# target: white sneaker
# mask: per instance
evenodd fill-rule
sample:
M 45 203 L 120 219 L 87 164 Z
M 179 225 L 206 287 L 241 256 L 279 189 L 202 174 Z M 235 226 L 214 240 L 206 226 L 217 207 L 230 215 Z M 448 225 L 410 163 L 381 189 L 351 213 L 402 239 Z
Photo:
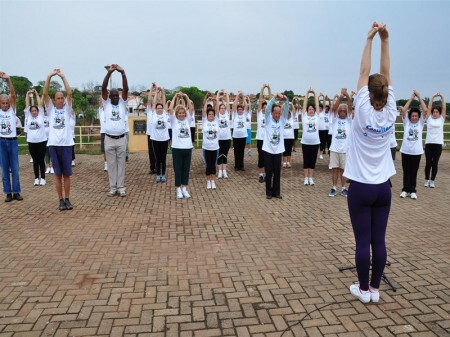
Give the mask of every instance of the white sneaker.
M 218 179 L 222 179 L 223 175 L 222 170 L 219 170 L 218 173 Z
M 104 171 L 107 172 L 108 170 L 108 166 L 106 161 L 104 164 Z
M 34 182 L 34 186 L 38 186 L 40 181 L 39 178 L 36 178 Z
M 212 189 L 216 189 L 216 185 L 214 180 L 212 181 L 211 182 L 211 187 Z
M 207 182 L 207 189 L 211 189 L 211 182 L 209 179 Z
M 177 200 L 178 199 L 183 199 L 184 196 L 183 195 L 182 191 L 180 187 L 178 187 L 176 193 Z
M 430 188 L 435 188 L 435 181 L 434 180 L 430 180 L 429 185 Z
M 292 167 L 290 162 L 287 162 L 286 166 L 287 168 L 291 168 Z
M 42 186 L 45 186 L 46 184 L 46 180 L 42 178 L 40 179 L 40 183 L 38 183 Z
M 407 192 L 406 191 L 402 191 L 400 195 L 400 198 L 406 198 L 407 196 Z
M 283 162 L 282 167 L 285 168 L 287 167 L 287 163 L 285 162 Z
M 417 199 L 417 194 L 413 192 L 412 194 L 411 192 L 410 198 L 413 199 Z
M 369 287 L 370 297 L 371 302 L 378 303 L 380 298 L 380 295 L 379 290 L 371 287 Z
M 54 174 L 54 170 L 52 166 L 50 169 L 50 173 L 53 174 Z
M 33 163 L 33 158 L 30 158 L 29 162 L 32 163 Z
M 429 187 L 430 181 L 431 180 L 425 180 L 424 185 L 424 187 Z
M 319 157 L 322 161 L 323 159 L 323 155 L 321 153 Z
M 312 177 L 310 177 L 309 180 L 309 184 L 311 185 L 315 185 L 314 181 Z
M 366 303 L 370 302 L 371 298 L 371 296 L 370 291 L 364 291 L 360 289 L 360 285 L 358 284 L 352 284 L 349 288 L 350 291 L 352 295 L 359 299 L 362 303 Z
M 304 178 L 304 185 L 309 185 L 309 180 L 306 176 L 306 178 Z
M 186 187 L 183 187 L 182 189 L 182 193 L 185 199 L 186 198 L 190 198 L 191 196 L 187 190 Z
M 72 167 L 76 166 L 75 165 L 75 162 L 73 160 L 72 162 Z
M 223 172 L 223 177 L 224 179 L 228 179 L 227 171 L 225 169 Z
M 47 174 L 49 174 L 51 169 L 49 168 L 47 168 L 45 172 Z

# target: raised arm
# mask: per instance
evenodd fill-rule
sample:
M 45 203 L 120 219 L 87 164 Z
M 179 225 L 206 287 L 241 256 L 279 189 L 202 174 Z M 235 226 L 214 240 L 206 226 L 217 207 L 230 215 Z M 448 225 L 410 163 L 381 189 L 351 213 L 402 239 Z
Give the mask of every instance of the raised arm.
M 302 114 L 305 114 L 306 112 L 307 107 L 308 103 L 308 98 L 311 88 L 306 92 L 303 102 L 302 109 Z
M 407 111 L 408 111 L 411 104 L 415 97 L 415 93 L 414 90 L 411 96 L 407 102 L 406 102 L 405 106 L 401 109 L 402 117 L 404 120 L 407 116 Z
M 106 100 L 108 97 L 108 83 L 111 76 L 115 69 L 114 65 L 111 65 L 107 71 L 107 74 L 106 74 L 102 84 L 102 96 L 103 100 Z M 45 87 L 44 89 L 44 96 L 45 94 Z
M 389 85 L 391 85 L 390 70 L 390 64 L 389 41 L 389 34 L 387 28 L 385 24 L 384 25 L 380 24 L 378 30 L 381 41 L 381 47 L 380 70 L 380 74 L 386 77 L 387 80 Z
M 202 117 L 205 118 L 207 117 L 207 107 L 209 102 L 209 98 L 207 99 L 205 99 L 202 111 Z
M 113 68 L 114 66 L 116 70 L 121 73 L 122 79 L 122 98 L 125 102 L 127 100 L 129 91 L 127 79 L 124 69 L 120 66 L 116 64 L 113 64 Z
M 368 85 L 368 81 L 370 73 L 371 67 L 371 59 L 372 43 L 374 37 L 378 31 L 378 24 L 374 23 L 369 31 L 367 35 L 366 42 L 363 51 L 360 67 L 360 73 L 357 88 L 358 92 L 364 86 Z
M 53 69 L 47 77 L 45 84 L 44 83 L 43 96 L 44 103 L 47 107 L 48 106 L 50 102 L 49 91 L 50 82 L 51 78 L 57 74 L 57 69 Z
M 9 89 L 10 95 L 9 93 L 10 105 L 15 111 L 16 105 L 16 94 L 14 88 L 14 87 L 10 78 L 10 76 L 3 72 L 0 72 L 0 77 L 6 81 Z
M 290 105 L 288 97 L 286 95 L 280 94 L 285 101 L 284 103 L 283 110 L 283 118 L 286 119 L 288 118 L 289 111 L 290 109 Z
M 71 107 L 72 105 L 72 91 L 65 76 L 60 69 L 57 69 L 57 74 L 61 79 L 62 80 L 66 91 L 66 96 L 67 102 Z M 75 113 L 72 109 L 72 114 L 76 114 Z
M 428 105 L 428 112 L 429 110 L 431 114 L 432 112 L 433 102 L 436 96 L 438 96 L 438 93 L 434 94 L 430 97 L 430 99 Z
M 30 103 L 30 99 L 31 99 L 31 101 L 33 97 L 32 90 L 28 90 L 30 91 L 27 91 L 25 99 L 25 108 L 27 109 L 32 105 L 34 104 L 32 103 Z M 31 94 L 31 98 L 30 98 L 30 94 Z
M 262 89 L 261 87 L 258 103 L 258 112 L 262 110 L 262 105 L 265 100 L 264 97 L 264 90 L 266 86 L 266 84 L 263 84 Z
M 441 111 L 441 115 L 444 119 L 445 121 L 446 117 L 446 103 L 444 95 L 440 93 L 437 94 L 441 97 L 441 102 L 442 106 Z M 431 109 L 430 112 L 431 114 Z
M 168 108 L 168 112 L 170 115 L 174 115 L 174 107 L 176 100 L 180 93 L 176 93 L 173 97 Z
M 422 111 L 423 119 L 427 119 L 426 118 L 428 114 L 428 110 L 427 107 L 420 94 L 418 91 L 414 90 L 414 93 L 415 95 L 418 99 L 419 100 Z
M 314 98 L 315 106 L 315 110 L 316 114 L 318 113 L 319 109 L 319 99 L 314 90 L 311 87 L 310 92 L 313 94 Z
M 165 89 L 163 86 L 161 89 L 162 103 L 164 108 L 166 104 L 166 96 Z
M 33 91 L 36 96 L 37 103 L 38 107 L 42 107 L 42 100 L 40 96 L 39 95 L 39 94 L 36 89 L 31 90 Z

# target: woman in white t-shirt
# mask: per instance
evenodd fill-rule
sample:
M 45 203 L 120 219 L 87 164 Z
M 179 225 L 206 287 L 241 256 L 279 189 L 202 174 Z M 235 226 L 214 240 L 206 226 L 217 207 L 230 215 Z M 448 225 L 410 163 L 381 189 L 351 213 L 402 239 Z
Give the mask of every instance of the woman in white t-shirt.
M 284 143 L 285 150 L 283 153 L 282 158 L 283 164 L 283 168 L 291 168 L 291 162 L 292 150 L 294 142 L 295 135 L 294 134 L 294 123 L 295 107 L 291 102 L 289 105 L 289 111 L 285 122 L 283 131 Z
M 219 129 L 218 135 L 219 149 L 217 161 L 218 179 L 228 179 L 227 168 L 227 160 L 228 154 L 231 144 L 231 123 L 229 109 L 230 106 L 229 101 L 229 97 L 226 91 L 223 89 L 219 91 L 218 90 L 216 98 L 219 109 L 218 117 Z
M 271 99 L 272 95 L 271 90 L 269 84 L 264 83 L 261 89 L 258 103 L 257 120 L 257 131 L 256 135 L 258 156 L 258 171 L 259 177 L 258 179 L 261 184 L 265 181 L 264 162 L 264 151 L 262 150 L 264 138 L 265 130 L 265 111 L 267 104 L 264 95 L 264 91 L 266 87 L 268 91 L 268 98 Z
M 169 107 L 169 119 L 172 126 L 172 150 L 173 164 L 175 179 L 176 195 L 177 199 L 187 198 L 191 197 L 187 189 L 189 181 L 189 175 L 191 163 L 193 145 L 191 136 L 190 135 L 190 124 L 194 111 L 194 107 L 188 96 L 185 93 L 177 92 L 173 98 Z M 179 98 L 183 98 L 188 105 L 186 106 L 179 104 L 175 107 L 174 106 L 178 99 Z
M 319 106 L 318 97 L 313 89 L 311 87 L 306 93 L 304 100 L 302 111 L 302 136 L 301 140 L 303 156 L 304 180 L 304 185 L 314 185 L 315 183 L 313 178 L 320 142 L 318 127 L 319 117 L 319 111 L 318 113 Z M 308 96 L 311 92 L 313 95 L 315 104 L 308 104 Z
M 446 102 L 444 96 L 440 93 L 436 93 L 431 98 L 429 102 L 428 109 L 429 115 L 427 119 L 426 118 L 427 130 L 425 144 L 425 156 L 426 160 L 425 171 L 425 181 L 424 186 L 426 187 L 435 188 L 435 180 L 438 170 L 438 163 L 442 152 L 442 148 L 444 140 L 444 124 L 446 117 Z M 437 105 L 433 106 L 433 101 L 435 97 L 440 97 L 442 106 Z M 430 170 L 431 172 L 431 178 L 430 175 Z
M 323 155 L 325 155 L 327 149 L 329 154 L 332 138 L 330 133 L 329 135 L 329 130 L 331 122 L 330 104 L 330 100 L 328 98 L 328 105 L 326 102 L 328 97 L 321 93 L 319 95 L 319 102 L 320 100 L 321 96 L 323 100 L 323 104 L 319 104 L 319 120 L 318 124 L 320 143 L 320 149 L 319 147 L 320 155 L 319 159 L 323 159 Z
M 380 297 L 379 288 L 387 257 L 385 238 L 388 219 L 391 206 L 391 190 L 389 178 L 395 174 L 395 168 L 390 152 L 390 139 L 397 113 L 396 103 L 390 77 L 389 36 L 386 26 L 380 23 L 374 23 L 368 32 L 360 66 L 360 74 L 357 88 L 358 92 L 354 103 L 355 107 L 346 160 L 344 175 L 350 182 L 347 201 L 356 244 L 355 259 L 359 284 L 353 284 L 349 287 L 351 294 L 364 303 L 373 302 L 378 302 Z M 381 40 L 381 51 L 380 74 L 373 74 L 369 76 L 371 67 L 371 55 L 373 38 L 378 33 Z M 369 278 L 371 269 L 372 274 Z M 372 249 L 372 258 L 370 253 Z
M 300 101 L 299 97 L 294 97 L 293 99 L 293 103 L 295 108 L 295 112 L 293 115 L 293 120 L 294 138 L 294 142 L 292 150 L 294 152 L 296 152 L 295 145 L 295 143 L 298 139 L 300 124 L 301 109 Z
M 417 181 L 417 173 L 419 168 L 421 157 L 423 153 L 422 136 L 423 128 L 427 113 L 427 107 L 417 91 L 413 91 L 413 94 L 402 109 L 402 117 L 404 129 L 403 139 L 400 151 L 402 155 L 403 181 L 403 187 L 400 196 L 402 198 L 409 196 L 413 199 L 417 199 L 416 185 Z M 408 109 L 416 96 L 419 100 L 422 107 L 423 113 L 417 108 Z
M 219 122 L 216 115 L 217 111 L 217 99 L 206 99 L 205 102 L 202 113 L 202 134 L 203 132 L 202 146 L 206 167 L 207 189 L 216 189 L 215 181 L 217 157 L 218 157 L 219 143 L 218 135 L 219 131 Z
M 234 152 L 235 162 L 235 171 L 244 171 L 244 157 L 247 134 L 246 122 L 247 116 L 247 107 L 245 103 L 245 99 L 243 93 L 239 91 L 233 103 L 232 116 L 232 126 L 233 130 L 232 132 Z M 239 98 L 241 95 L 243 103 L 239 105 Z
M 47 137 L 43 119 L 45 118 L 41 100 L 36 90 L 34 89 L 26 92 L 26 107 L 24 111 L 27 131 L 27 140 L 30 154 L 33 160 L 33 168 L 35 177 L 34 186 L 42 185 L 43 187 L 46 183 L 45 176 L 45 160 L 44 160 L 47 148 Z M 34 94 L 36 95 L 37 105 L 34 105 Z

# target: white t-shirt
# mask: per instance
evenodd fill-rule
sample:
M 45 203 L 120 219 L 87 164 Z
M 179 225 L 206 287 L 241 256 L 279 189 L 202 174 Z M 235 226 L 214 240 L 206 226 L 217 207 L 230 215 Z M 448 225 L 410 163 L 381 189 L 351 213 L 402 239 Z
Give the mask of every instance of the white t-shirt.
M 285 123 L 286 125 L 286 120 L 283 116 L 277 121 L 274 120 L 271 115 L 267 115 L 267 120 L 266 120 L 264 137 L 262 150 L 272 154 L 277 154 L 285 152 L 284 142 L 284 138 L 283 133 Z
M 177 119 L 175 115 L 170 115 L 169 117 L 172 127 L 172 148 L 185 149 L 189 149 L 193 148 L 190 130 L 190 124 L 192 119 L 190 114 L 187 112 L 185 119 L 181 121 Z
M 312 116 L 308 116 L 307 112 L 306 112 L 302 114 L 302 133 L 301 144 L 310 145 L 315 145 L 320 144 L 320 139 L 318 131 L 318 125 L 319 117 L 317 112 Z
M 294 114 L 293 115 L 293 129 L 298 129 L 300 128 L 299 124 L 300 126 L 299 119 L 299 114 L 300 116 L 299 110 L 296 110 Z
M 17 137 L 17 133 L 16 129 L 17 125 L 16 113 L 14 109 L 10 106 L 10 108 L 6 111 L 4 111 L 0 109 L 0 137 L 7 138 L 12 138 Z
M 190 126 L 192 128 L 196 126 L 195 113 L 196 112 L 194 112 L 191 117 Z M 188 111 L 187 114 L 189 114 Z
M 218 136 L 219 128 L 219 124 L 217 116 L 216 116 L 213 121 L 208 121 L 208 119 L 203 117 L 202 124 L 203 140 L 202 144 L 202 148 L 206 150 L 218 150 L 219 148 L 219 141 Z
M 285 120 L 284 128 L 283 133 L 283 138 L 286 139 L 294 139 L 294 134 L 293 121 L 293 117 L 291 113 L 291 117 Z
M 344 174 L 347 178 L 361 183 L 370 184 L 380 184 L 386 182 L 390 177 L 396 173 L 390 150 L 390 138 L 393 131 L 397 113 L 396 103 L 393 89 L 390 85 L 387 103 L 381 111 L 375 111 L 370 102 L 368 87 L 364 86 L 359 91 L 354 102 L 355 106 L 355 112 L 349 139 L 349 145 L 347 153 Z
M 351 131 L 352 117 L 348 116 L 343 119 L 336 117 L 332 119 L 332 124 L 330 125 L 330 129 L 332 133 L 332 140 L 330 148 L 330 151 L 338 153 L 347 153 L 348 149 L 348 143 L 349 135 Z
M 256 139 L 259 140 L 264 140 L 265 128 L 265 114 L 262 110 L 257 113 L 257 128 Z
M 394 147 L 396 148 L 398 144 L 397 143 L 395 129 L 395 123 L 393 126 L 393 131 L 391 135 L 390 146 L 390 148 L 394 148 Z
M 38 143 L 46 141 L 47 139 L 44 120 L 44 113 L 43 109 L 39 107 L 38 113 L 34 118 L 31 113 L 30 108 L 27 108 L 24 110 L 26 123 L 27 123 L 25 127 L 27 130 L 27 143 Z
M 49 120 L 48 116 L 44 114 L 44 126 L 46 135 L 46 139 L 48 140 L 50 129 L 49 124 Z
M 100 134 L 105 133 L 104 126 L 104 113 L 103 109 L 99 107 L 98 110 L 98 116 L 100 123 Z
M 230 115 L 228 111 L 224 111 L 226 112 L 223 114 L 218 113 L 218 123 L 219 127 L 218 138 L 220 140 L 227 140 L 231 139 L 231 126 Z
M 427 130 L 425 144 L 439 144 L 443 145 L 444 143 L 443 131 L 444 121 L 445 123 L 444 117 L 441 115 L 436 119 L 431 116 L 427 116 L 429 117 L 426 119 L 427 126 Z
M 233 112 L 232 115 L 233 134 L 233 138 L 245 138 L 247 137 L 246 118 L 246 112 L 243 112 L 240 116 L 237 112 Z
M 422 135 L 423 128 L 424 126 L 424 122 L 423 115 L 421 115 L 417 123 L 412 123 L 407 116 L 403 120 L 404 130 L 402 144 L 400 151 L 402 153 L 412 155 L 418 155 L 423 154 Z
M 321 130 L 329 130 L 331 115 L 328 111 L 328 113 L 323 110 L 319 115 L 318 129 Z
M 128 128 L 127 102 L 121 96 L 119 99 L 118 105 L 112 105 L 109 97 L 105 100 L 103 100 L 104 122 L 104 130 L 106 134 L 115 136 L 119 136 L 124 134 L 129 131 Z
M 150 112 L 147 116 L 147 122 L 150 127 L 150 131 L 151 139 L 155 141 L 166 141 L 170 139 L 168 129 L 169 120 L 169 116 L 167 112 L 163 111 L 160 115 L 155 112 Z
M 67 99 L 62 109 L 57 109 L 53 104 L 52 100 L 50 98 L 49 104 L 46 108 L 48 114 L 49 124 L 49 130 L 50 128 L 48 139 L 47 146 L 74 146 L 73 134 L 73 130 L 70 121 L 75 120 L 75 116 L 72 113 L 72 106 L 68 104 Z
M 251 122 L 252 116 L 252 112 L 251 110 L 247 112 L 246 121 L 246 128 L 251 130 L 252 128 Z

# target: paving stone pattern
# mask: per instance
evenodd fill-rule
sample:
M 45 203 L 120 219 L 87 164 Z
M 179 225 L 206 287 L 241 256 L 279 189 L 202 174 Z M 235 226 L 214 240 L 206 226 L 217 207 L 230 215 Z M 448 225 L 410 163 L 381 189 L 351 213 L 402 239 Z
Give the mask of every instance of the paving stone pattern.
M 435 189 L 423 188 L 424 157 L 421 163 L 418 182 L 418 200 L 400 199 L 402 172 L 399 156 L 396 162 L 397 174 L 393 179 L 393 201 L 387 236 L 389 265 L 384 272 L 398 289 L 395 293 L 382 282 L 380 303 L 363 305 L 349 294 L 348 286 L 357 279 L 354 270 L 339 272 L 338 267 L 354 263 L 354 240 L 344 196 L 328 197 L 331 175 L 325 160 L 318 160 L 315 187 L 303 186 L 301 152 L 293 153 L 293 168 L 282 170 L 282 200 L 265 198 L 264 185 L 257 181 L 256 148 L 252 157 L 245 156 L 246 171 L 237 173 L 229 170 L 230 179 L 217 181 L 217 190 L 206 190 L 202 153 L 198 148 L 193 155 L 190 184 L 191 200 L 176 200 L 171 155 L 168 156 L 168 183 L 156 185 L 154 175 L 148 175 L 148 157 L 146 153 L 131 154 L 126 173 L 127 197 L 107 197 L 108 183 L 101 156 L 78 154 L 72 184 L 73 211 L 59 212 L 53 175 L 48 176 L 48 186 L 35 187 L 29 156 L 20 156 L 20 171 L 24 202 L 0 203 L 0 336 L 182 336 L 255 336 L 280 337 L 285 329 L 299 321 L 309 312 L 328 304 L 285 332 L 283 336 L 450 336 L 450 219 L 450 152 L 443 153 Z

